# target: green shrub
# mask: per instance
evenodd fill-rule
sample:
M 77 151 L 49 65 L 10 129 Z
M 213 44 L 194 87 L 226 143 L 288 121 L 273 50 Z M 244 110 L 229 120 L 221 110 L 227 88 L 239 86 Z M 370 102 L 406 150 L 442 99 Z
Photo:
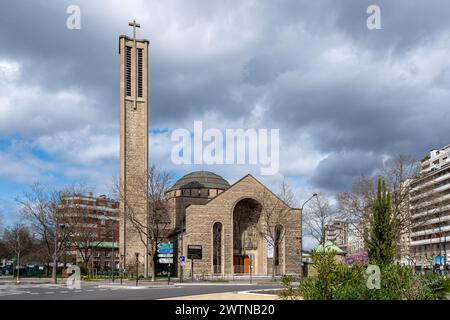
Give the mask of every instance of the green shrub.
M 281 279 L 281 283 L 283 284 L 284 288 L 284 289 L 280 291 L 279 296 L 283 299 L 294 299 L 298 298 L 298 292 L 294 289 L 293 284 L 297 279 L 293 276 L 291 275 L 283 275 Z
M 443 300 L 447 299 L 450 292 L 450 278 L 441 276 L 433 273 L 428 273 L 419 276 L 419 281 L 424 289 L 422 295 L 425 297 L 422 299 L 433 300 Z
M 313 265 L 317 271 L 317 277 L 309 277 L 301 281 L 300 286 L 300 290 L 304 299 L 309 300 L 431 300 L 446 299 L 450 292 L 450 278 L 446 278 L 436 274 L 431 274 L 420 275 L 414 274 L 412 267 L 390 264 L 386 265 L 381 268 L 380 289 L 369 289 L 367 286 L 367 278 L 364 267 L 359 265 L 348 266 L 340 262 L 336 262 L 334 258 L 334 253 L 312 253 Z
M 350 286 L 351 286 L 355 283 L 361 282 L 364 278 L 364 270 L 362 266 L 357 265 L 350 267 L 342 263 L 335 260 L 335 252 L 314 252 L 311 254 L 313 265 L 317 272 L 317 277 L 309 277 L 300 282 L 300 290 L 304 299 L 309 300 L 329 300 L 333 299 L 337 291 L 343 290 L 344 287 L 348 291 Z

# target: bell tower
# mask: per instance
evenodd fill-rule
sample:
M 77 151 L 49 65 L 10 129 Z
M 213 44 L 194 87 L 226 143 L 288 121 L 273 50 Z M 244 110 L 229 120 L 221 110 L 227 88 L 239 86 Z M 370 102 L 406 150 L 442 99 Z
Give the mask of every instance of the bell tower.
M 119 39 L 120 73 L 120 207 L 121 211 L 120 228 L 120 243 L 121 265 L 134 271 L 138 259 L 139 274 L 147 273 L 149 263 L 144 236 L 141 229 L 147 225 L 148 197 L 147 192 L 148 156 L 148 54 L 149 40 L 136 38 L 136 29 L 141 26 L 134 21 L 128 24 L 134 29 L 132 38 L 121 34 Z

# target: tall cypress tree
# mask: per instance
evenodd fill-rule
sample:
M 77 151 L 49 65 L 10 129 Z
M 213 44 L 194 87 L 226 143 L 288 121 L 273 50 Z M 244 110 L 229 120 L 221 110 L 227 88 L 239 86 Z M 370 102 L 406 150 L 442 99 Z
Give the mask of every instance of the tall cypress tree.
M 377 195 L 373 202 L 373 206 L 370 230 L 370 236 L 367 242 L 368 251 L 370 263 L 380 266 L 386 265 L 392 263 L 394 259 L 396 250 L 395 221 L 392 211 L 391 199 L 389 190 L 386 187 L 384 182 L 380 178 L 378 181 L 378 186 Z

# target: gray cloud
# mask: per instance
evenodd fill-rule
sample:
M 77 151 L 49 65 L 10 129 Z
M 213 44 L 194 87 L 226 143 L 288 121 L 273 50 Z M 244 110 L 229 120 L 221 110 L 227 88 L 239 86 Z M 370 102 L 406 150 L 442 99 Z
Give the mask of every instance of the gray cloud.
M 344 189 L 354 177 L 363 175 L 370 176 L 383 164 L 380 156 L 370 153 L 366 153 L 358 151 L 353 151 L 351 152 L 332 153 L 325 159 L 321 161 L 311 178 L 311 183 L 320 188 L 332 192 Z
M 447 17 L 450 7 L 447 1 L 377 1 L 382 11 L 382 30 L 369 31 L 366 27 L 366 7 L 374 2 L 366 0 L 336 1 L 232 1 L 224 3 L 205 1 L 128 2 L 126 7 L 119 1 L 79 2 L 82 10 L 82 30 L 72 31 L 65 28 L 66 8 L 72 1 L 41 1 L 3 0 L 0 5 L 0 36 L 4 45 L 0 48 L 0 58 L 20 63 L 21 71 L 16 90 L 37 86 L 50 99 L 61 91 L 82 94 L 82 105 L 62 99 L 47 104 L 41 99 L 16 103 L 24 114 L 19 118 L 30 123 L 44 119 L 45 126 L 28 127 L 19 121 L 10 121 L 16 114 L 6 114 L 0 133 L 4 135 L 20 135 L 41 141 L 43 137 L 75 134 L 87 126 L 94 136 L 117 134 L 118 116 L 118 34 L 129 34 L 127 20 L 138 19 L 142 26 L 139 35 L 150 39 L 150 123 L 152 127 L 176 128 L 183 125 L 187 119 L 201 119 L 212 112 L 224 123 L 250 123 L 256 105 L 262 105 L 265 111 L 255 126 L 281 128 L 283 132 L 282 146 L 304 151 L 301 147 L 291 147 L 306 141 L 297 136 L 308 136 L 308 147 L 311 153 L 329 155 L 310 174 L 310 183 L 330 190 L 345 188 L 356 175 L 370 172 L 380 165 L 382 155 L 403 152 L 419 157 L 432 148 L 449 143 L 450 97 L 449 57 L 450 51 L 450 21 Z M 361 157 L 362 163 L 353 163 L 349 157 Z M 52 110 L 59 101 L 63 104 L 56 114 Z M 288 173 L 295 176 L 296 165 Z

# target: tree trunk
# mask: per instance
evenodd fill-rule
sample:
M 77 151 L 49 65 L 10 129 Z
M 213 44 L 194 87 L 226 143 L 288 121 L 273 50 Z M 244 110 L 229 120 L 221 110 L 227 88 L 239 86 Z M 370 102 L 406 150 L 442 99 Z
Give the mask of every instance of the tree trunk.
M 154 282 L 156 279 L 156 258 L 157 254 L 156 253 L 156 249 L 152 256 L 152 281 Z

